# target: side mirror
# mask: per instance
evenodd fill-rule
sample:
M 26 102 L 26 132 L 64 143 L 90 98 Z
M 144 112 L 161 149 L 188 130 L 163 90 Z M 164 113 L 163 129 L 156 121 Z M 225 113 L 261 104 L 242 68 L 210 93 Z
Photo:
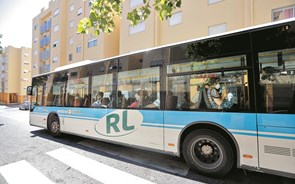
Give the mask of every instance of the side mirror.
M 26 92 L 27 95 L 30 96 L 32 95 L 32 86 L 28 86 Z

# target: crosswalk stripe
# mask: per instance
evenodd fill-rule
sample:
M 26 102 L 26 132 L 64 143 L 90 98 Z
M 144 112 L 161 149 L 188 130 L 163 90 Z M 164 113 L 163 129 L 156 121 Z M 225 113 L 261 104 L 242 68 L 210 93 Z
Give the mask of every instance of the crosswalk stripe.
M 5 179 L 9 184 L 22 184 L 26 183 L 33 184 L 41 184 L 39 183 L 46 184 L 55 184 L 51 181 L 40 172 L 27 162 L 24 160 L 18 162 L 10 164 L 0 167 L 0 173 Z
M 109 166 L 83 156 L 66 149 L 62 148 L 57 149 L 47 153 L 47 154 L 54 158 L 75 169 L 105 184 L 113 184 L 120 183 L 120 184 L 125 181 L 126 181 L 130 184 L 139 184 L 137 183 L 146 184 L 152 184 L 152 182 L 130 174 Z

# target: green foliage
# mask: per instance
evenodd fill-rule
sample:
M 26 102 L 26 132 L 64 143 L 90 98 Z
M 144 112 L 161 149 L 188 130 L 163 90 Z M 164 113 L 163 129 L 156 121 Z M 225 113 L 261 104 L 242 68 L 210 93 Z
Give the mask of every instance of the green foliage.
M 77 32 L 85 34 L 89 33 L 93 33 L 98 35 L 102 32 L 106 33 L 110 33 L 114 30 L 115 26 L 114 19 L 122 16 L 122 4 L 125 0 L 94 0 L 91 7 L 90 14 L 88 18 L 84 18 L 79 22 Z M 150 0 L 143 0 L 143 5 L 134 9 L 128 13 L 127 18 L 131 23 L 134 26 L 143 21 L 147 19 L 151 13 L 152 5 L 154 8 L 157 12 L 160 20 L 166 20 L 171 17 L 174 10 L 181 7 L 181 0 L 155 0 L 151 6 L 150 4 Z

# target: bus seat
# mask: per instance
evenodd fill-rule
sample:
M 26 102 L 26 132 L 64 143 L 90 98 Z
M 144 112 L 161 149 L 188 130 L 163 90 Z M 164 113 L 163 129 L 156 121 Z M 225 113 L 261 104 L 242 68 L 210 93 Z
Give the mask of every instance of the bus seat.
M 207 89 L 205 88 L 201 89 L 202 91 L 204 101 L 206 105 L 207 109 L 212 109 L 212 107 L 209 101 L 207 93 Z
M 177 106 L 178 98 L 177 96 L 173 96 L 169 95 L 168 97 L 167 95 L 166 108 L 168 110 L 176 110 Z

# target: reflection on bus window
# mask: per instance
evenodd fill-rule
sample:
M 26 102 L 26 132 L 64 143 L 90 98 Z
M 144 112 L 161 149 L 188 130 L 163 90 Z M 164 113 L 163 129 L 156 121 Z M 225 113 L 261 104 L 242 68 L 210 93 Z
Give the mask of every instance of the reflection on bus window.
M 238 71 L 233 71 L 198 74 L 186 75 L 188 74 L 169 77 L 168 83 L 168 87 L 171 91 L 171 96 L 168 95 L 166 99 L 167 102 L 171 101 L 170 106 L 166 104 L 166 109 L 185 110 L 194 110 L 198 111 L 207 110 L 235 111 L 245 111 L 249 110 L 248 85 L 248 74 L 246 70 L 236 70 Z
M 111 108 L 111 104 L 110 100 L 111 96 L 113 83 L 113 79 L 112 74 L 103 74 L 105 75 L 101 75 L 93 76 L 92 79 L 92 93 L 91 91 L 92 96 L 91 103 L 93 108 Z
M 83 107 L 87 106 L 88 107 L 87 101 L 89 100 L 88 97 L 88 84 L 89 78 L 87 77 L 81 78 L 80 79 L 79 74 L 77 71 L 73 71 L 71 72 L 70 72 L 67 85 L 67 95 L 66 93 L 67 99 L 67 106 L 72 107 Z
M 295 57 L 295 49 L 288 49 L 284 50 L 281 50 L 259 53 L 260 82 L 262 97 L 261 101 L 262 111 L 270 113 L 294 113 L 295 111 Z
M 144 108 L 145 109 L 159 109 L 160 105 L 158 101 L 157 105 L 153 106 L 151 104 L 158 99 L 160 99 L 160 81 L 159 77 L 160 73 L 160 67 L 154 67 L 152 68 L 148 68 L 129 71 L 123 72 L 118 73 L 118 91 L 122 91 L 122 95 L 126 100 L 126 108 L 140 109 Z

